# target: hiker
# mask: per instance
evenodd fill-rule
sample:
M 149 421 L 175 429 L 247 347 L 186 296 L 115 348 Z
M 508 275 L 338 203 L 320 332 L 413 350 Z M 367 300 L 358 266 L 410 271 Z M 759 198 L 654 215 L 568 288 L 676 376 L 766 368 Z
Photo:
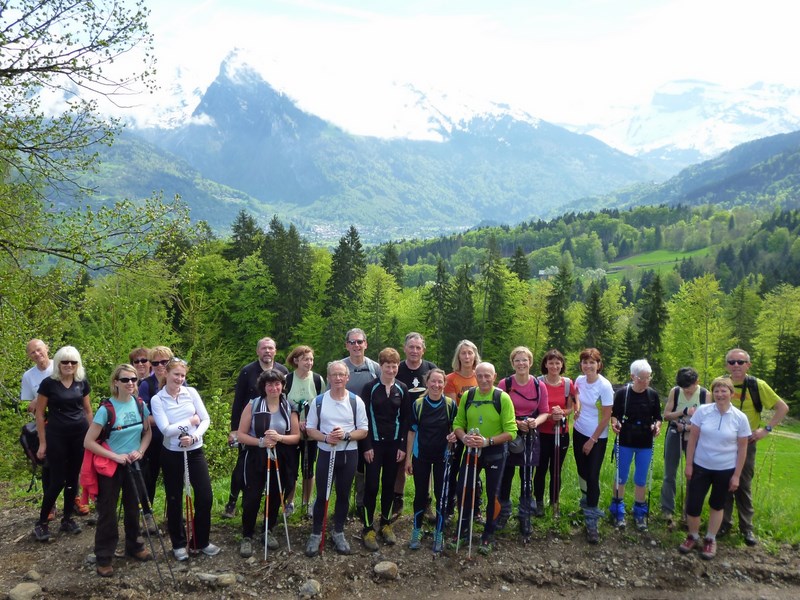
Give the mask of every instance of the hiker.
M 163 443 L 163 435 L 156 425 L 152 412 L 151 399 L 164 387 L 166 376 L 166 366 L 174 356 L 172 351 L 168 346 L 157 345 L 149 350 L 148 361 L 152 371 L 149 375 L 140 381 L 138 387 L 138 396 L 146 405 L 150 413 L 149 419 L 152 436 L 151 442 L 145 453 L 144 466 L 145 464 L 144 474 L 147 496 L 152 507 L 157 487 L 158 478 L 161 471 L 161 450 Z M 150 533 L 156 533 L 156 526 L 151 514 L 146 514 L 147 525 Z
M 336 500 L 332 538 L 337 552 L 341 554 L 349 554 L 351 550 L 343 532 L 349 506 L 349 497 L 358 460 L 358 441 L 366 437 L 368 432 L 368 421 L 363 401 L 347 389 L 349 370 L 346 362 L 339 360 L 328 364 L 327 372 L 330 389 L 316 398 L 308 414 L 306 429 L 307 436 L 318 443 L 318 456 L 316 468 L 316 479 L 317 499 L 314 504 L 312 530 L 305 550 L 306 556 L 316 556 L 322 549 L 324 527 L 327 523 L 328 504 L 332 485 L 335 480 Z
M 499 498 L 501 509 L 495 527 L 502 530 L 512 513 L 511 489 L 516 468 L 519 467 L 520 487 L 520 495 L 518 507 L 519 531 L 525 539 L 531 535 L 531 517 L 538 510 L 533 497 L 533 469 L 539 465 L 540 443 L 538 428 L 549 419 L 548 390 L 530 372 L 534 357 L 526 346 L 518 346 L 510 352 L 510 361 L 515 373 L 498 382 L 498 388 L 508 393 L 514 406 L 518 434 L 507 458 L 501 482 Z
M 675 386 L 670 390 L 664 410 L 663 419 L 669 423 L 664 442 L 664 474 L 660 496 L 662 516 L 669 527 L 674 526 L 674 519 L 676 488 L 676 478 L 682 456 L 685 457 L 686 447 L 691 429 L 690 419 L 698 407 L 706 402 L 709 392 L 698 383 L 699 375 L 693 367 L 681 367 L 676 374 Z M 685 498 L 681 511 L 682 516 L 685 520 Z
M 237 435 L 238 442 L 244 446 L 245 462 L 243 478 L 242 527 L 242 538 L 240 546 L 240 556 L 247 558 L 253 555 L 253 536 L 267 477 L 267 469 L 277 466 L 268 464 L 267 451 L 275 449 L 278 468 L 271 471 L 269 479 L 267 518 L 268 530 L 265 534 L 265 542 L 269 549 L 277 550 L 279 543 L 272 531 L 277 523 L 281 500 L 281 490 L 289 478 L 289 473 L 293 466 L 296 472 L 297 464 L 289 459 L 290 453 L 294 452 L 296 461 L 296 446 L 300 439 L 298 415 L 283 394 L 285 376 L 277 369 L 267 369 L 260 374 L 256 385 L 261 395 L 253 399 L 243 410 Z
M 617 451 L 616 459 L 617 465 L 610 509 L 614 525 L 619 528 L 625 527 L 625 487 L 630 471 L 631 463 L 634 462 L 634 482 L 635 486 L 633 512 L 635 527 L 641 531 L 646 531 L 649 512 L 649 500 L 646 495 L 648 476 L 652 467 L 654 441 L 660 432 L 662 416 L 660 400 L 657 392 L 649 386 L 652 375 L 652 368 L 646 360 L 640 359 L 631 363 L 630 370 L 631 382 L 615 392 L 611 417 L 611 426 L 617 437 L 616 447 Z
M 566 371 L 566 362 L 562 353 L 556 349 L 549 349 L 543 357 L 540 366 L 541 375 L 540 380 L 547 390 L 550 418 L 538 427 L 540 440 L 540 452 L 539 463 L 535 470 L 533 485 L 533 491 L 536 504 L 534 516 L 539 517 L 544 516 L 544 501 L 545 483 L 548 471 L 550 475 L 549 488 L 550 503 L 556 515 L 560 495 L 562 470 L 569 446 L 569 415 L 575 411 L 575 390 L 573 382 L 562 374 Z
M 273 360 L 277 351 L 276 342 L 271 337 L 263 337 L 258 342 L 256 347 L 257 359 L 242 368 L 237 379 L 231 411 L 231 416 L 228 442 L 231 447 L 236 447 L 238 451 L 237 460 L 231 475 L 229 497 L 223 512 L 223 518 L 234 518 L 237 500 L 243 485 L 244 455 L 244 449 L 236 441 L 242 413 L 245 407 L 252 399 L 260 396 L 257 386 L 258 378 L 262 372 L 274 368 L 281 372 L 284 376 L 288 375 L 288 369 L 283 365 Z
M 117 519 L 117 506 L 121 490 L 126 554 L 140 561 L 152 560 L 152 555 L 140 538 L 138 494 L 133 487 L 134 481 L 128 473 L 129 465 L 142 459 L 151 439 L 151 430 L 148 419 L 149 410 L 136 396 L 137 369 L 129 364 L 122 364 L 115 368 L 110 381 L 111 397 L 98 408 L 84 439 L 84 447 L 96 455 L 108 458 L 116 464 L 113 475 L 107 476 L 100 472 L 97 473 L 97 498 L 95 503 L 97 514 L 95 538 L 96 573 L 103 577 L 110 577 L 113 573 L 112 561 L 119 538 Z
M 294 512 L 294 503 L 296 483 L 299 468 L 301 479 L 301 504 L 306 516 L 314 481 L 314 465 L 316 461 L 317 449 L 316 442 L 308 438 L 305 432 L 308 412 L 313 399 L 324 391 L 326 383 L 323 377 L 312 371 L 314 364 L 314 351 L 309 345 L 298 345 L 287 356 L 286 363 L 294 369 L 286 378 L 284 393 L 298 415 L 301 441 L 295 448 L 294 467 L 288 472 L 289 480 L 286 484 L 286 506 L 287 516 Z
M 356 395 L 361 394 L 366 384 L 380 375 L 380 367 L 378 363 L 366 356 L 366 351 L 368 344 L 366 333 L 361 328 L 352 328 L 346 334 L 345 339 L 348 356 L 341 360 L 347 366 L 349 373 L 346 389 Z M 363 458 L 363 450 L 360 445 L 358 463 L 355 475 L 355 516 L 361 517 L 363 510 L 366 465 Z
M 58 350 L 53 358 L 53 370 L 50 376 L 43 379 L 38 388 L 36 402 L 36 422 L 39 439 L 38 460 L 48 460 L 50 474 L 48 485 L 44 490 L 39 519 L 35 524 L 33 534 L 38 541 L 45 542 L 50 539 L 48 518 L 60 493 L 64 492 L 64 508 L 59 531 L 75 534 L 80 534 L 81 528 L 71 516 L 76 509 L 75 500 L 78 487 L 78 480 L 83 457 L 83 439 L 93 416 L 90 400 L 90 388 L 78 349 L 71 346 L 64 346 Z
M 133 365 L 136 370 L 137 378 L 139 383 L 150 375 L 151 371 L 149 359 L 149 349 L 144 347 L 137 347 L 129 352 L 129 364 Z
M 428 487 L 432 475 L 437 511 L 437 527 L 434 537 L 433 552 L 442 552 L 447 498 L 442 496 L 445 484 L 444 478 L 447 464 L 452 458 L 447 446 L 456 442 L 456 435 L 451 431 L 457 408 L 453 400 L 443 395 L 446 374 L 443 370 L 434 367 L 427 372 L 424 381 L 427 392 L 413 403 L 410 416 L 405 467 L 406 474 L 414 476 L 413 524 L 409 548 L 416 551 L 420 546 L 423 518 L 428 500 Z
M 686 508 L 688 535 L 679 548 L 680 553 L 688 553 L 698 545 L 700 521 L 704 499 L 710 487 L 708 529 L 701 548 L 701 557 L 710 561 L 716 554 L 716 536 L 723 519 L 723 511 L 726 498 L 739 488 L 748 450 L 748 439 L 752 435 L 747 416 L 733 405 L 734 384 L 729 377 L 718 377 L 712 382 L 711 389 L 714 402 L 699 406 L 691 418 L 692 427 L 687 447 L 685 474 L 688 484 Z
M 600 489 L 600 473 L 607 445 L 608 425 L 611 416 L 614 392 L 611 383 L 600 373 L 603 366 L 601 354 L 596 348 L 586 348 L 579 355 L 582 375 L 575 380 L 576 396 L 579 408 L 576 412 L 573 437 L 573 451 L 581 490 L 580 506 L 584 514 L 587 542 L 596 545 L 599 541 L 598 521 L 604 513 L 599 509 Z
M 733 505 L 735 501 L 738 511 L 740 531 L 746 545 L 753 546 L 758 543 L 753 528 L 754 511 L 751 487 L 755 469 L 757 443 L 771 433 L 782 421 L 788 412 L 788 406 L 764 380 L 746 374 L 751 365 L 749 353 L 736 347 L 726 354 L 726 368 L 734 385 L 733 404 L 746 414 L 752 432 L 747 449 L 747 456 L 738 487 L 735 492 L 726 499 L 723 519 L 719 535 L 723 536 L 731 531 L 733 519 Z M 771 420 L 762 427 L 762 412 L 765 409 L 774 411 Z
M 394 498 L 394 487 L 397 469 L 405 462 L 406 437 L 410 406 L 407 387 L 395 379 L 400 360 L 400 354 L 394 348 L 385 348 L 379 354 L 380 376 L 366 384 L 361 393 L 368 419 L 368 434 L 360 445 L 365 464 L 365 480 L 364 507 L 361 515 L 363 527 L 363 544 L 369 551 L 379 550 L 374 524 L 374 516 L 378 494 L 380 489 L 380 513 L 379 530 L 384 543 L 392 546 L 397 540 L 391 524 L 391 517 Z
M 474 370 L 479 386 L 463 395 L 453 424 L 455 436 L 466 446 L 459 476 L 459 501 L 461 508 L 459 530 L 461 537 L 471 532 L 472 523 L 471 514 L 476 504 L 476 484 L 479 471 L 486 471 L 487 512 L 485 525 L 481 540 L 480 552 L 484 554 L 491 552 L 495 527 L 495 507 L 507 452 L 506 444 L 516 437 L 517 431 L 513 404 L 508 394 L 494 386 L 496 372 L 492 363 L 482 362 Z
M 152 412 L 157 426 L 163 435 L 163 442 L 161 450 L 161 463 L 164 473 L 164 484 L 166 495 L 168 529 L 176 560 L 185 562 L 189 557 L 187 546 L 208 556 L 216 556 L 221 548 L 209 542 L 211 518 L 212 492 L 208 466 L 203 449 L 203 436 L 210 424 L 210 417 L 202 400 L 195 389 L 184 385 L 189 366 L 183 359 L 173 357 L 166 366 L 166 384 L 152 399 Z M 193 522 L 184 522 L 181 503 L 182 491 L 186 493 L 185 502 L 192 504 L 187 484 L 194 490 Z
M 409 332 L 405 337 L 403 349 L 405 357 L 400 363 L 396 377 L 398 381 L 403 383 L 408 387 L 409 404 L 412 404 L 425 393 L 425 380 L 429 371 L 437 367 L 435 363 L 423 358 L 426 349 L 425 338 L 419 332 Z M 406 478 L 406 470 L 402 467 L 398 469 L 394 490 L 393 519 L 397 518 L 402 514 L 404 505 L 404 493 Z M 426 516 L 434 520 L 435 516 L 430 511 L 430 497 L 427 495 Z
M 451 364 L 453 371 L 447 375 L 444 390 L 444 394 L 459 405 L 462 395 L 468 390 L 479 385 L 475 376 L 475 368 L 481 361 L 480 354 L 476 345 L 469 340 L 463 339 L 456 346 Z M 447 503 L 451 511 L 455 505 L 458 486 L 457 481 L 459 469 L 452 469 L 450 477 L 449 493 L 451 497 Z M 453 451 L 453 460 L 455 465 L 460 465 L 464 449 L 463 444 L 458 440 Z M 480 506 L 476 505 L 474 517 L 480 522 Z M 477 484 L 481 490 L 480 479 Z

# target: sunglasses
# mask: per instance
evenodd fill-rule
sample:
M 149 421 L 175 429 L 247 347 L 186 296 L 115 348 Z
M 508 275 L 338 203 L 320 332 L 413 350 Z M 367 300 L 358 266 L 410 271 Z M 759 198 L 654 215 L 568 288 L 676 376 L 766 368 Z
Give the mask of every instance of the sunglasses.
M 138 358 L 140 359 L 136 359 L 132 362 L 135 364 L 143 364 L 149 362 L 147 358 Z
M 163 366 L 167 365 L 170 361 L 172 359 L 168 359 L 166 360 L 152 361 L 151 364 L 153 366 Z
M 118 381 L 125 384 L 132 383 L 136 383 L 138 378 L 134 377 L 120 377 L 122 378 L 117 378 L 117 382 Z
M 739 366 L 746 364 L 748 361 L 740 359 L 735 359 L 737 360 L 727 360 L 727 364 L 730 365 L 741 365 Z
M 78 365 L 78 361 L 74 360 L 61 360 L 60 363 L 62 365 L 69 365 L 74 366 Z
M 176 363 L 181 364 L 185 366 L 187 365 L 187 363 L 184 359 L 176 357 L 174 357 L 168 362 L 171 364 Z
M 356 340 L 348 340 L 348 342 L 347 343 L 351 345 L 361 345 L 365 343 L 367 341 L 363 339 L 358 339 Z

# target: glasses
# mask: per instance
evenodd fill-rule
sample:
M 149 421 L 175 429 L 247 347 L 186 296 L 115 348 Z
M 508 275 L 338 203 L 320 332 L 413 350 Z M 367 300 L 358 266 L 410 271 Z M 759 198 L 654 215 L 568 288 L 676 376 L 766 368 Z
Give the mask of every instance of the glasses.
M 143 364 L 149 362 L 147 358 L 141 358 L 133 360 L 133 364 Z
M 653 375 L 649 374 L 648 375 L 636 376 L 635 377 L 637 380 L 642 381 L 648 381 L 653 377 L 651 376 Z
M 136 383 L 138 378 L 134 377 L 120 377 L 122 378 L 117 378 L 117 382 L 118 381 L 125 384 L 132 383 Z
M 349 375 L 346 373 L 329 373 L 329 379 L 334 379 L 345 378 Z
M 355 340 L 348 340 L 347 343 L 351 345 L 362 345 L 366 343 L 366 339 L 357 339 Z
M 738 359 L 732 360 L 731 359 L 727 360 L 727 365 L 743 365 L 747 363 L 747 361 L 742 359 Z
M 62 365 L 67 365 L 74 366 L 78 365 L 78 361 L 74 360 L 61 360 L 60 363 Z
M 169 364 L 178 363 L 176 364 L 181 364 L 185 366 L 187 365 L 187 363 L 184 359 L 176 357 L 174 357 L 169 360 Z
M 172 359 L 168 359 L 166 360 L 152 361 L 151 364 L 153 366 L 163 366 L 167 365 L 170 361 Z

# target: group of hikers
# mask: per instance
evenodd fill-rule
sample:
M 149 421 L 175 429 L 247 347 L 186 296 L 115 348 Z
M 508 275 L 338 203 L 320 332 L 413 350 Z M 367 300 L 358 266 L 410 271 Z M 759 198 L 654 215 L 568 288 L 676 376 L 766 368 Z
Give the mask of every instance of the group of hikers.
M 586 539 L 591 545 L 600 542 L 598 523 L 607 514 L 618 529 L 627 525 L 626 484 L 633 465 L 633 525 L 647 530 L 655 439 L 666 426 L 661 511 L 671 527 L 677 509 L 689 532 L 678 550 L 710 559 L 716 555 L 716 538 L 731 531 L 735 501 L 741 535 L 747 545 L 754 545 L 752 484 L 757 443 L 781 423 L 789 408 L 765 382 L 747 374 L 751 359 L 745 350 L 733 349 L 726 354 L 727 376 L 714 378 L 708 391 L 699 385 L 697 372 L 691 367 L 680 368 L 663 408 L 658 393 L 649 385 L 653 370 L 644 358 L 630 364 L 630 382 L 615 390 L 602 373 L 604 360 L 595 347 L 580 352 L 580 374 L 574 381 L 565 376 L 566 360 L 556 348 L 545 352 L 534 375 L 534 356 L 522 345 L 509 352 L 511 374 L 498 380 L 496 366 L 482 361 L 476 344 L 464 339 L 456 346 L 449 374 L 425 358 L 424 336 L 413 331 L 404 338 L 404 360 L 393 347 L 380 350 L 377 363 L 366 356 L 367 336 L 356 327 L 345 334 L 347 357 L 329 363 L 324 377 L 314 371 L 314 351 L 307 345 L 296 346 L 285 359 L 291 371 L 274 360 L 278 348 L 269 336 L 257 342 L 257 359 L 243 367 L 236 382 L 228 442 L 239 451 L 223 516 L 234 518 L 241 493 L 241 557 L 253 556 L 258 516 L 262 512 L 264 553 L 279 548 L 279 519 L 290 545 L 287 517 L 297 509 L 313 519 L 304 554 L 312 558 L 325 550 L 327 531 L 337 553 L 352 552 L 345 531 L 352 495 L 366 550 L 399 542 L 392 525 L 403 512 L 406 478 L 413 478 L 414 489 L 409 549 L 421 548 L 425 518 L 434 523 L 432 551 L 444 552 L 446 540 L 472 551 L 474 524 L 481 524 L 478 552 L 491 553 L 497 531 L 507 526 L 516 499 L 518 529 L 523 543 L 531 539 L 531 519 L 545 515 L 545 491 L 553 516 L 558 518 L 563 466 L 572 439 Z M 153 559 L 140 534 L 161 534 L 151 511 L 160 471 L 163 475 L 168 531 L 175 560 L 184 561 L 192 554 L 216 555 L 221 549 L 210 541 L 213 494 L 202 438 L 212 423 L 199 393 L 186 383 L 189 365 L 165 346 L 135 349 L 110 375 L 110 396 L 93 411 L 81 356 L 75 347 L 63 346 L 50 361 L 45 342 L 32 339 L 26 350 L 36 364 L 23 375 L 21 398 L 35 415 L 39 441 L 37 456 L 44 464 L 42 505 L 33 533 L 38 541 L 48 541 L 57 497 L 64 492 L 61 532 L 81 533 L 74 516 L 78 491 L 96 498 L 95 558 L 98 575 L 110 577 L 118 542 L 117 505 L 122 496 L 125 553 L 139 560 Z M 608 450 L 610 431 L 614 433 L 611 455 L 615 463 L 611 500 L 607 510 L 601 506 L 600 471 Z M 683 507 L 675 505 L 678 474 L 683 456 L 687 491 Z M 700 539 L 700 517 L 707 496 L 709 508 L 707 531 Z M 512 498 L 515 475 L 518 479 L 519 498 Z M 762 424 L 763 410 L 772 410 L 769 422 Z M 329 526 L 329 500 L 336 497 Z

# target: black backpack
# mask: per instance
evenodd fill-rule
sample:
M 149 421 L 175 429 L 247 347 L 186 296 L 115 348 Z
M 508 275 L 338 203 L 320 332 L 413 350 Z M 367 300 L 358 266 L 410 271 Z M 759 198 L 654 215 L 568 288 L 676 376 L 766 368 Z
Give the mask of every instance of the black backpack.
M 100 403 L 100 407 L 105 407 L 107 412 L 108 419 L 97 440 L 98 443 L 102 443 L 108 439 L 112 431 L 118 431 L 141 424 L 144 426 L 144 401 L 137 397 L 135 399 L 140 417 L 140 422 L 133 423 L 125 425 L 115 425 L 116 421 L 116 414 L 115 409 L 109 398 Z
M 21 427 L 21 432 L 19 437 L 19 441 L 30 467 L 32 476 L 27 492 L 29 493 L 35 487 L 37 468 L 44 465 L 44 461 L 37 458 L 37 453 L 39 446 L 39 440 L 38 433 L 35 421 L 29 421 Z
M 503 392 L 500 388 L 494 387 L 492 397 L 492 402 L 497 413 L 501 415 L 501 395 Z M 467 392 L 466 396 L 465 413 L 474 402 L 476 392 L 476 388 L 472 387 Z M 481 402 L 482 405 L 485 402 Z
M 762 412 L 763 408 L 760 397 L 760 393 L 758 387 L 758 381 L 756 377 L 748 375 L 746 375 L 743 386 L 740 404 L 740 410 L 745 400 L 748 391 L 749 391 L 753 405 L 755 409 L 756 413 L 760 414 Z

